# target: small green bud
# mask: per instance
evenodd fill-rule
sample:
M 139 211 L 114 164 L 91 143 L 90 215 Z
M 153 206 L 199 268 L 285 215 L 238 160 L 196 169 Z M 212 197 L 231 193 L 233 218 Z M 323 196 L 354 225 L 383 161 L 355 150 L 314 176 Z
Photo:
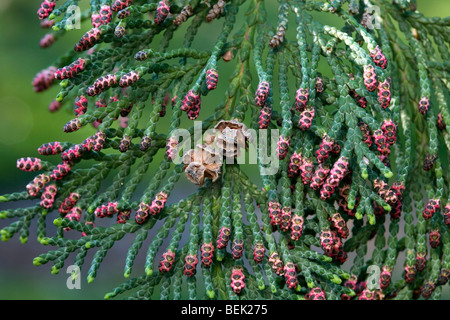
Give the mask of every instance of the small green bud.
M 214 291 L 208 290 L 207 291 L 207 296 L 211 299 L 213 299 L 215 295 Z
M 8 198 L 4 196 L 0 196 L 0 202 L 4 202 L 8 201 Z
M 353 201 L 349 201 L 347 204 L 347 206 L 349 210 L 353 210 L 355 205 L 355 201 L 351 200 Z
M 92 275 L 88 275 L 87 280 L 87 281 L 89 284 L 93 282 L 94 281 L 94 277 Z
M 62 224 L 62 218 L 56 218 L 53 222 L 54 225 L 57 226 L 61 226 Z
M 56 98 L 57 103 L 58 102 L 62 102 L 64 99 L 64 97 L 62 93 L 58 93 L 57 97 Z
M 153 272 L 153 270 L 151 268 L 147 267 L 146 269 L 145 267 L 145 271 L 147 275 L 147 276 L 151 276 Z
M 11 236 L 10 232 L 7 231 L 3 229 L 1 230 L 0 231 L 1 241 L 5 242 L 9 240 L 10 239 L 12 235 Z
M 51 240 L 47 237 L 43 237 L 40 242 L 42 245 L 47 245 L 49 244 L 49 240 Z
M 71 276 L 72 280 L 72 281 L 76 281 L 80 275 L 80 273 L 78 272 L 72 272 Z
M 53 26 L 52 27 L 53 31 L 60 31 L 61 29 L 59 26 L 55 25 Z
M 53 266 L 51 270 L 51 273 L 55 275 L 56 274 L 58 274 L 60 270 L 57 268 L 55 267 L 57 266 Z
M 28 241 L 28 237 L 24 236 L 22 236 L 20 237 L 20 241 L 22 244 L 26 244 Z
M 356 295 L 356 294 L 352 289 L 348 288 L 347 289 L 349 290 L 346 290 L 346 293 L 350 296 L 352 297 Z
M 341 284 L 342 282 L 342 280 L 338 277 L 335 275 L 334 274 L 333 279 L 331 279 L 332 282 L 336 284 Z
M 112 293 L 107 293 L 106 295 L 105 293 L 104 299 L 109 299 L 115 295 Z
M 67 79 L 63 79 L 65 80 L 60 81 L 59 85 L 61 86 L 59 87 L 66 88 L 68 86 L 69 82 Z
M 362 178 L 365 180 L 367 180 L 368 176 L 368 171 L 365 169 L 363 169 L 361 173 Z
M 38 257 L 37 257 L 33 259 L 33 265 L 37 266 L 41 265 L 41 259 Z
M 388 170 L 384 172 L 383 174 L 387 179 L 388 177 L 388 179 L 392 177 L 393 175 L 392 171 Z
M 275 285 L 271 285 L 271 291 L 272 293 L 276 293 L 277 291 L 277 289 Z

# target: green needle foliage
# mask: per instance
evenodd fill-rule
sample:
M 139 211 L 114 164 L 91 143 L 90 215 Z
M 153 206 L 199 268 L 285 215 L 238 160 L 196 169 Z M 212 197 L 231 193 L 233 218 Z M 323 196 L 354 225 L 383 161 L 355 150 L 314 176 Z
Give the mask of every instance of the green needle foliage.
M 23 192 L 1 195 L 0 202 L 28 201 L 29 207 L 3 210 L 0 218 L 13 221 L 0 231 L 2 242 L 18 234 L 21 242 L 27 243 L 31 221 L 36 218 L 38 242 L 58 247 L 34 258 L 34 265 L 53 263 L 51 273 L 57 273 L 67 264 L 77 265 L 92 283 L 108 251 L 128 234 L 133 236 L 124 264 L 125 282 L 106 295 L 107 299 L 122 295 L 135 299 L 392 299 L 440 298 L 442 287 L 447 284 L 450 273 L 450 246 L 449 157 L 450 153 L 449 72 L 450 18 L 427 18 L 417 11 L 415 0 L 278 0 L 278 11 L 267 12 L 265 0 L 92 0 L 78 18 L 87 32 L 77 44 L 32 80 L 37 92 L 59 84 L 61 90 L 49 107 L 53 112 L 63 107 L 76 115 L 62 129 L 69 133 L 93 125 L 98 132 L 82 141 L 53 141 L 42 145 L 37 151 L 48 159 L 24 158 L 17 161 L 23 171 L 41 171 Z M 38 11 L 43 27 L 53 28 L 40 44 L 46 48 L 77 25 L 72 11 L 78 0 L 45 0 Z M 176 130 L 197 118 L 202 124 L 188 125 L 188 133 L 215 128 L 223 133 L 230 129 L 238 132 L 237 142 L 220 147 L 219 138 L 194 144 L 193 154 L 200 150 L 201 158 L 184 159 L 182 164 L 173 163 L 179 144 Z M 268 174 L 267 151 L 260 145 L 254 150 L 260 177 L 249 177 L 246 166 L 227 161 L 240 154 L 250 141 L 246 129 L 277 129 L 280 137 L 268 145 L 279 164 L 273 174 Z M 194 183 L 191 194 L 178 202 L 173 200 L 176 186 L 185 174 Z M 199 47 L 197 39 L 203 30 L 217 30 L 218 38 Z M 211 164 L 208 157 L 222 147 L 228 155 Z M 208 94 L 217 87 L 221 101 L 214 106 Z M 145 265 L 134 264 L 140 251 L 146 251 Z M 84 261 L 89 250 L 96 251 L 91 261 Z M 50 225 L 56 228 L 56 235 L 48 236 Z M 67 261 L 70 253 L 76 253 L 74 261 Z M 131 279 L 132 272 L 139 272 L 143 275 Z M 229 80 L 220 76 L 230 70 Z M 116 221 L 105 224 L 107 217 Z

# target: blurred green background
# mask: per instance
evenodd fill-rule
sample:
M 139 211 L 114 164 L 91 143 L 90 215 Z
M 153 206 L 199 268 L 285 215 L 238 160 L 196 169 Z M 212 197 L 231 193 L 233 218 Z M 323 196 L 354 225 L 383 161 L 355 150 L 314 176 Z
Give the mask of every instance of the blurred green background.
M 53 114 L 49 113 L 48 106 L 58 92 L 58 85 L 43 93 L 35 93 L 30 83 L 37 72 L 51 64 L 54 59 L 76 43 L 84 32 L 80 30 L 75 30 L 59 40 L 49 49 L 40 49 L 39 41 L 47 31 L 40 28 L 36 13 L 40 1 L 18 0 L 0 0 L 0 68 L 1 72 L 0 92 L 0 194 L 23 191 L 26 184 L 34 177 L 34 173 L 25 173 L 16 169 L 16 160 L 21 157 L 38 156 L 37 147 L 46 142 L 60 140 L 65 141 L 69 139 L 62 129 L 62 125 L 72 118 L 71 114 L 63 110 Z M 105 293 L 123 281 L 122 273 L 126 251 L 132 239 L 126 239 L 109 252 L 94 283 L 88 285 L 83 275 L 80 290 L 67 290 L 66 285 L 67 274 L 62 270 L 59 275 L 50 275 L 51 264 L 38 267 L 32 266 L 32 259 L 48 249 L 37 243 L 35 234 L 31 232 L 28 244 L 22 245 L 16 236 L 6 243 L 0 242 L 0 299 L 102 299 Z M 418 9 L 428 16 L 450 16 L 450 0 L 418 0 Z M 91 133 L 84 132 L 71 133 L 70 140 L 75 141 L 83 139 Z M 216 39 L 204 33 L 202 43 L 207 47 Z M 276 10 L 275 1 L 268 1 L 268 11 Z M 0 221 L 0 228 L 12 222 L 8 221 Z M 7 208 L 6 204 L 0 204 L 0 210 Z M 90 261 L 91 254 L 85 260 Z M 74 261 L 72 256 L 68 261 Z M 133 272 L 135 276 L 141 273 Z M 137 260 L 135 270 L 139 264 Z M 88 2 L 84 0 L 80 4 Z

